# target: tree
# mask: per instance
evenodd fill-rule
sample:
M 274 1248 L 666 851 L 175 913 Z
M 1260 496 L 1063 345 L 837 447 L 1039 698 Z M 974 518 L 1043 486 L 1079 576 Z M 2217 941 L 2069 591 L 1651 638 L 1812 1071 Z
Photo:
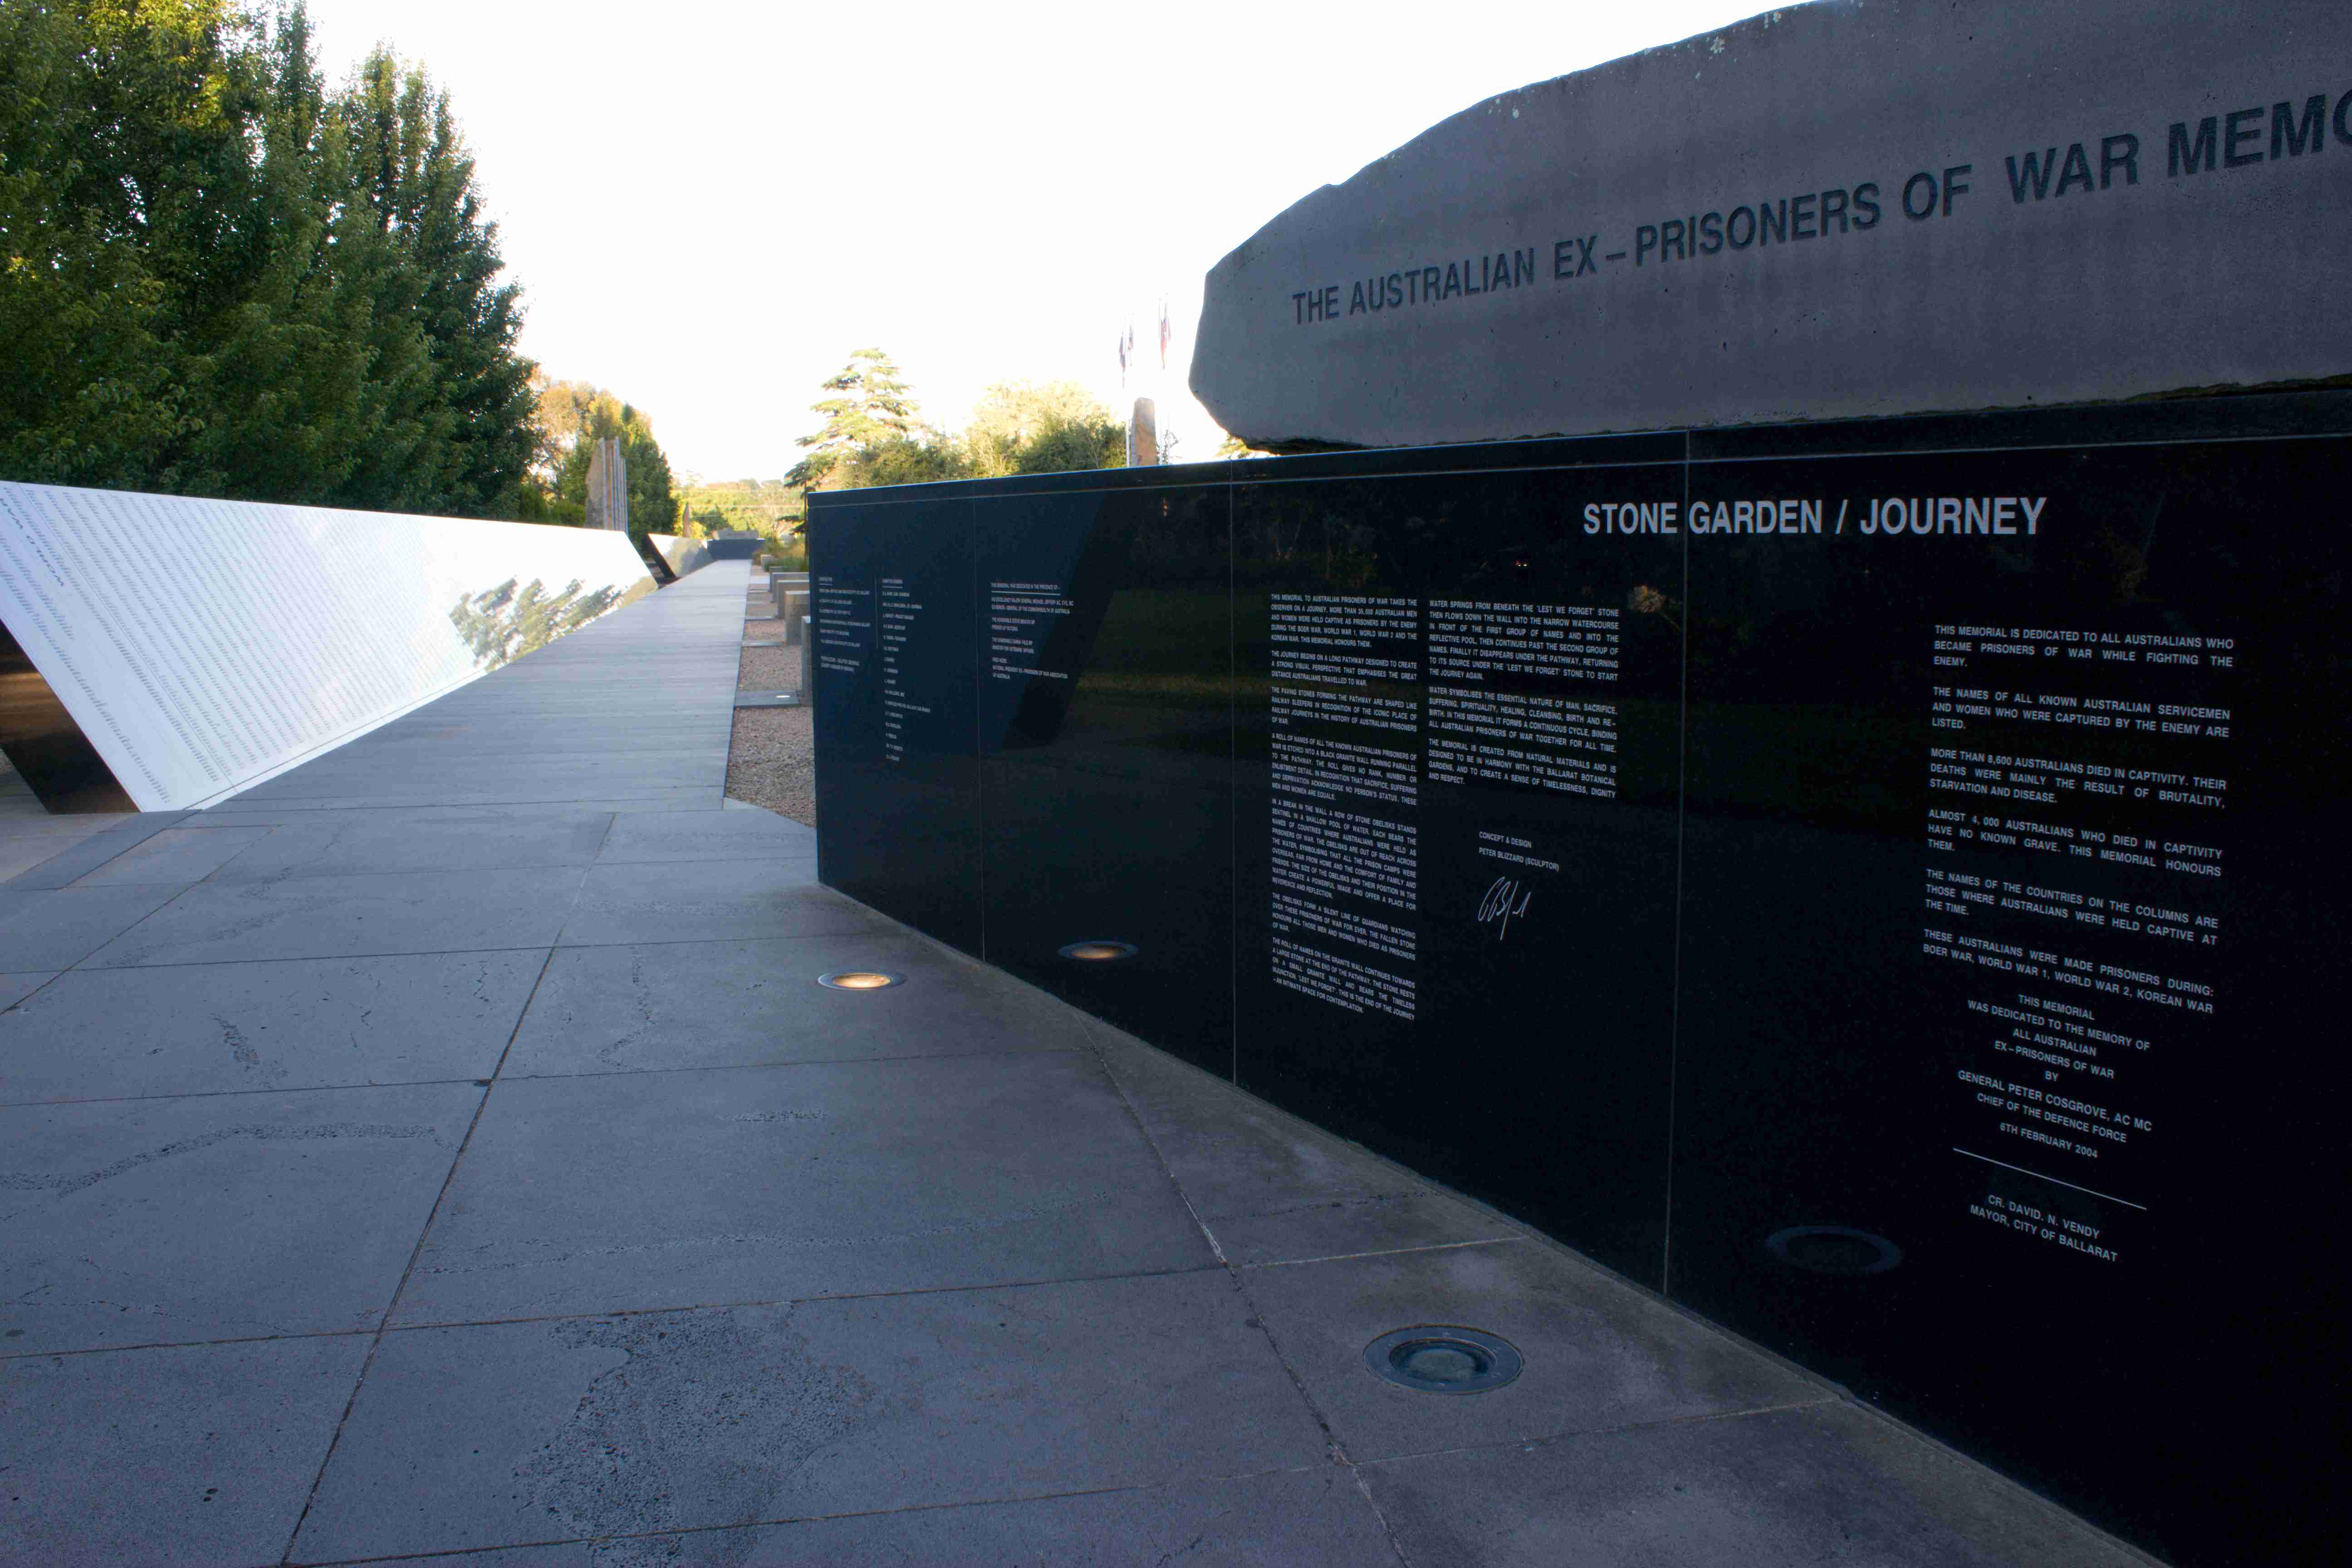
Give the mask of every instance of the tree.
M 993 383 L 981 394 L 964 439 L 976 472 L 984 477 L 1045 470 L 1022 467 L 1022 453 L 1054 429 L 1071 426 L 1117 426 L 1112 412 L 1075 380 L 1057 380 L 1040 385 L 1024 381 Z M 1085 467 L 1104 466 L 1089 462 Z
M 450 104 L 422 72 L 377 51 L 344 92 L 325 89 L 301 5 L 263 14 L 221 0 L 0 0 L 0 340 L 9 344 L 9 374 L 0 378 L 0 477 L 261 500 L 474 515 L 513 515 L 530 505 L 530 364 L 514 349 L 521 321 Z
M 597 441 L 618 437 L 627 471 L 630 531 L 634 534 L 669 531 L 677 524 L 678 510 L 668 459 L 653 435 L 650 419 L 642 411 L 583 383 L 554 384 L 559 411 L 568 397 L 578 421 L 562 439 L 562 450 L 553 488 L 556 500 L 564 507 L 568 521 L 571 505 L 579 504 L 583 521 L 588 470 Z
M 1124 467 L 1126 462 L 1126 431 L 1108 416 L 1098 419 L 1071 419 L 1055 416 L 1013 454 L 1013 473 L 1035 474 Z
M 919 424 L 914 400 L 893 360 L 878 347 L 856 350 L 844 368 L 821 384 L 823 389 L 836 395 L 810 405 L 826 418 L 818 432 L 796 438 L 807 454 L 786 476 L 788 482 L 808 489 L 818 488 L 863 451 L 895 438 L 919 439 L 929 433 Z
M 242 184 L 241 121 L 251 106 L 250 75 L 231 46 L 231 16 L 226 4 L 152 6 L 142 15 L 86 3 L 0 5 L 0 341 L 8 344 L 8 373 L 0 378 L 0 476 L 56 483 L 179 488 L 197 476 L 192 445 L 205 426 L 197 366 L 181 339 L 184 300 L 203 279 L 210 237 L 190 222 L 188 190 L 213 188 L 232 206 Z
M 446 93 L 436 89 L 421 67 L 404 66 L 379 47 L 362 63 L 355 89 L 339 107 L 349 131 L 354 182 L 365 196 L 379 234 L 400 242 L 393 302 L 421 335 L 428 354 L 428 381 L 423 389 L 439 469 L 433 483 L 444 497 L 463 497 L 470 511 L 493 508 L 527 471 L 533 452 L 531 366 L 514 352 L 522 324 L 519 287 L 498 279 L 504 267 L 497 247 L 497 226 L 484 217 L 471 156 L 459 134 Z
M 848 489 L 929 482 L 970 477 L 972 469 L 964 453 L 953 440 L 928 432 L 921 435 L 895 435 L 861 449 L 834 471 Z

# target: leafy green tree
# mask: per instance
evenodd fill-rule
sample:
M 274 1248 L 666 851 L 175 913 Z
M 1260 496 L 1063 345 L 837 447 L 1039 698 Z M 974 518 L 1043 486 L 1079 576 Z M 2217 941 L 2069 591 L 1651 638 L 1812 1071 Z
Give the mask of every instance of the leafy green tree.
M 177 488 L 194 477 L 191 442 L 204 429 L 203 399 L 181 335 L 182 298 L 202 280 L 205 238 L 181 193 L 210 184 L 237 192 L 239 120 L 251 89 L 225 44 L 231 19 L 226 4 L 148 8 L 147 16 L 124 5 L 0 3 L 0 340 L 8 345 L 8 374 L 0 376 L 0 475 L 56 483 Z
M 678 506 L 667 458 L 654 437 L 649 417 L 633 406 L 583 384 L 562 384 L 585 394 L 577 404 L 580 423 L 563 450 L 554 486 L 555 498 L 566 506 L 579 504 L 583 521 L 588 470 L 597 441 L 618 437 L 627 471 L 630 531 L 634 534 L 670 531 L 677 521 Z
M 915 401 L 890 356 L 877 347 L 856 350 L 844 368 L 822 384 L 823 389 L 836 395 L 812 405 L 812 411 L 826 416 L 819 431 L 796 439 L 807 454 L 787 475 L 787 482 L 807 489 L 819 488 L 862 452 L 893 439 L 920 440 L 926 434 L 918 419 Z
M 1024 467 L 1024 453 L 1049 435 L 1068 426 L 1117 426 L 1111 411 L 1078 383 L 1065 379 L 1036 384 L 1026 381 L 999 382 L 983 390 L 963 438 L 976 473 L 985 477 L 1048 470 Z M 1066 437 L 1056 437 L 1056 445 L 1066 445 Z M 1087 461 L 1083 467 L 1107 466 Z M 1123 461 L 1123 436 L 1119 447 Z
M 713 531 L 744 531 L 773 538 L 804 517 L 804 499 L 801 489 L 782 479 L 707 481 L 689 476 L 679 488 L 680 503 L 699 521 L 714 517 L 720 520 L 711 526 Z
M 302 6 L 256 12 L 227 0 L 0 0 L 0 339 L 10 345 L 10 374 L 0 378 L 0 475 L 38 480 L 461 515 L 512 515 L 530 505 L 530 364 L 514 350 L 520 319 L 453 113 L 422 72 L 377 52 L 345 92 L 325 89 Z
M 1110 419 L 1089 420 L 1055 417 L 1014 453 L 1013 473 L 1034 474 L 1124 467 L 1126 460 L 1126 433 L 1122 426 Z
M 969 477 L 972 467 L 957 443 L 932 433 L 893 436 L 861 449 L 834 472 L 851 488 L 922 483 Z
M 354 89 L 338 107 L 348 128 L 352 173 L 379 236 L 394 243 L 395 264 L 377 293 L 420 338 L 428 356 L 418 424 L 432 440 L 436 471 L 428 481 L 440 496 L 474 513 L 495 508 L 527 469 L 533 453 L 531 366 L 514 351 L 522 325 L 519 287 L 502 280 L 496 225 L 484 217 L 472 155 L 466 147 L 446 93 L 436 89 L 421 67 L 404 66 L 380 47 L 362 63 Z

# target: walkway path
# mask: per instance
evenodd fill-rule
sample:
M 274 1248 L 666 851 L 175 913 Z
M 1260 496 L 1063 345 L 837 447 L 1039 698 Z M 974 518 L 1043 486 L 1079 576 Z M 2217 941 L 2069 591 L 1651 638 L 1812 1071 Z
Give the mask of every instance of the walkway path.
M 0 892 L 0 1561 L 32 1563 L 431 1561 L 513 1568 L 575 1563 L 2116 1563 L 2133 1561 L 2037 1500 L 1497 1219 L 910 933 L 817 885 L 810 830 L 720 798 L 744 602 L 741 566 L 724 563 L 212 813 L 113 824 Z M 1415 1394 L 1373 1378 L 1361 1352 L 1376 1334 L 1417 1321 L 1475 1324 L 1525 1351 L 1520 1382 L 1475 1398 Z M 901 973 L 903 986 L 863 994 L 819 988 L 815 975 L 848 965 Z

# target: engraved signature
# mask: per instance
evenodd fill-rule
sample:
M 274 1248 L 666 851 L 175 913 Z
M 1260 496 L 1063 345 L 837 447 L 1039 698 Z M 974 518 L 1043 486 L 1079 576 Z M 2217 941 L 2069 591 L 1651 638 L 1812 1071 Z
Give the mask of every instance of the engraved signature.
M 1476 918 L 1477 923 L 1497 922 L 1497 942 L 1506 939 L 1510 921 L 1525 914 L 1532 899 L 1532 891 L 1521 892 L 1517 881 L 1507 878 L 1497 878 L 1489 887 L 1481 902 Z

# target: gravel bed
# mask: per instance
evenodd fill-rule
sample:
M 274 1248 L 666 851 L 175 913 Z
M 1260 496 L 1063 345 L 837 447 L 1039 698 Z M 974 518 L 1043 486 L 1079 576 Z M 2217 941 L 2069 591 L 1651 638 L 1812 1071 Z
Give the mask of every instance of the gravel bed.
M 797 647 L 767 647 L 745 646 L 740 656 L 738 689 L 766 692 L 793 691 L 799 689 L 801 675 L 801 649 Z
M 812 711 L 806 708 L 740 709 L 735 711 L 725 792 L 730 797 L 765 808 L 814 827 L 815 822 Z

